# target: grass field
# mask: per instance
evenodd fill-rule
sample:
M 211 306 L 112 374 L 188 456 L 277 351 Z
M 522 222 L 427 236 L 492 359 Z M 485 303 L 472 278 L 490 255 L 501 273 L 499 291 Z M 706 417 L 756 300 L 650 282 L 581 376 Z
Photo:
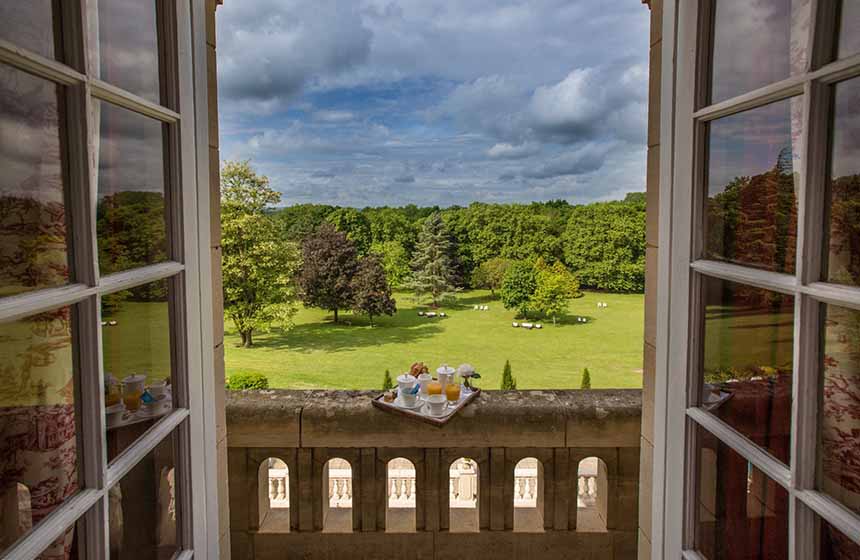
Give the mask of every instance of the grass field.
M 416 305 L 408 293 L 396 293 L 398 312 L 395 316 L 375 319 L 376 326 L 370 327 L 365 317 L 341 314 L 342 324 L 333 324 L 329 313 L 316 309 L 302 309 L 295 319 L 295 326 L 288 331 L 278 330 L 256 334 L 252 349 L 243 348 L 230 320 L 225 321 L 225 349 L 227 373 L 254 371 L 267 375 L 271 386 L 283 388 L 331 388 L 354 389 L 381 388 L 384 370 L 389 369 L 393 378 L 416 361 L 423 361 L 434 369 L 444 362 L 456 366 L 463 362 L 471 363 L 482 376 L 479 387 L 498 389 L 505 360 L 509 359 L 519 388 L 579 388 L 583 368 L 589 367 L 593 388 L 641 387 L 644 299 L 642 295 L 588 293 L 571 303 L 568 315 L 556 326 L 545 320 L 543 330 L 513 329 L 514 312 L 506 310 L 484 290 L 459 293 L 456 305 L 442 308 L 450 317 L 431 319 L 418 316 L 417 312 L 429 308 Z M 473 305 L 489 305 L 490 311 L 475 311 Z M 607 301 L 609 308 L 597 309 L 597 301 Z M 588 317 L 588 323 L 576 323 L 575 316 Z

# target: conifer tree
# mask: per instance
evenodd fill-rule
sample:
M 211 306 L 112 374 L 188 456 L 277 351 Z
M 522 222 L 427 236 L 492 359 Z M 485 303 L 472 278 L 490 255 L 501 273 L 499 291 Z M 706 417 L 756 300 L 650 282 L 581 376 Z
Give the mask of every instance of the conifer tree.
M 509 361 L 507 359 L 503 370 L 503 374 L 500 386 L 501 390 L 516 390 L 517 386 L 516 379 L 512 375 L 511 366 Z
M 387 368 L 385 371 L 382 389 L 383 391 L 387 391 L 393 389 L 394 385 L 390 373 L 390 372 Z
M 451 241 L 445 225 L 438 212 L 433 212 L 425 221 L 419 234 L 412 261 L 413 274 L 410 286 L 418 297 L 425 295 L 430 295 L 432 299 L 432 306 L 437 307 L 440 299 L 443 295 L 453 290 L 453 271 L 450 256 Z
M 585 368 L 583 372 L 581 383 L 581 389 L 591 389 L 591 382 L 590 373 L 588 369 L 589 368 Z

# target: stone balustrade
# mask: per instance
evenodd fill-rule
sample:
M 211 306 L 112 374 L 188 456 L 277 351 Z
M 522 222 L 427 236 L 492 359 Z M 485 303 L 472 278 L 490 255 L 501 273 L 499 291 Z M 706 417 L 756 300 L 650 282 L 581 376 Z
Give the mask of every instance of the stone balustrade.
M 226 405 L 232 559 L 236 560 L 280 558 L 369 558 L 460 559 L 464 557 L 541 559 L 548 558 L 636 558 L 637 532 L 641 393 L 636 390 L 486 392 L 442 428 L 377 410 L 369 401 L 374 393 L 355 391 L 274 391 L 228 393 Z

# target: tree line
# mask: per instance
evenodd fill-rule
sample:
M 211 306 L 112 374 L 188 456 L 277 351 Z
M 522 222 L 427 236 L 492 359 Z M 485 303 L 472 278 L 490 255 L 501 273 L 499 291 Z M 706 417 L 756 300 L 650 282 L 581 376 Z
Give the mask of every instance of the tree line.
M 570 299 L 581 295 L 580 287 L 626 292 L 644 291 L 645 202 L 642 193 L 630 194 L 625 200 L 577 206 L 561 201 L 520 204 L 494 204 L 474 203 L 466 207 L 381 207 L 361 209 L 310 204 L 279 207 L 280 194 L 246 162 L 226 162 L 222 169 L 222 268 L 225 314 L 233 320 L 245 346 L 251 346 L 253 333 L 274 324 L 289 324 L 299 304 L 330 310 L 336 323 L 343 309 L 373 317 L 396 312 L 392 289 L 407 290 L 434 307 L 444 304 L 457 291 L 468 288 L 488 288 L 521 317 L 539 314 L 554 320 L 564 312 Z

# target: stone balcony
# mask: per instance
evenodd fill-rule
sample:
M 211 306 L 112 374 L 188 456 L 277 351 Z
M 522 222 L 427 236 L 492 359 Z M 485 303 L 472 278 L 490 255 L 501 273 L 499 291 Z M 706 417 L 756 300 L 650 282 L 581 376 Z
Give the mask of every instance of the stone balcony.
M 288 558 L 411 558 L 415 559 L 510 558 L 616 558 L 636 558 L 641 392 L 636 390 L 486 392 L 442 428 L 387 413 L 370 405 L 371 391 L 274 391 L 228 393 L 226 406 L 232 555 L 233 560 Z

